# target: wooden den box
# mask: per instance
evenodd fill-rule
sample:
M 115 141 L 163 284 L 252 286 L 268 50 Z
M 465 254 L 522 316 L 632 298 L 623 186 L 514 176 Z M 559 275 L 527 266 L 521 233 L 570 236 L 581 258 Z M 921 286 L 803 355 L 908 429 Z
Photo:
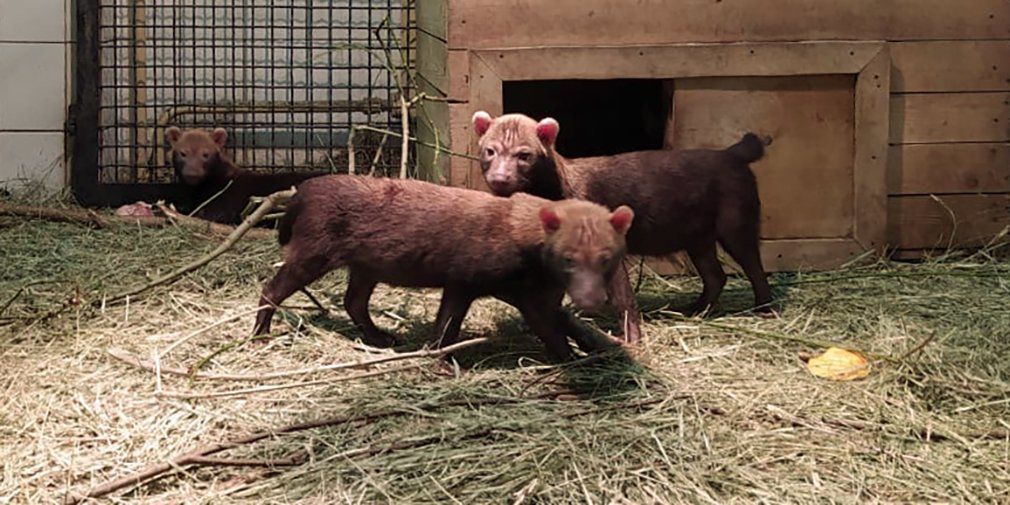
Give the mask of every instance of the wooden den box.
M 764 260 L 769 270 L 833 268 L 867 251 L 895 251 L 900 257 L 917 257 L 930 250 L 985 245 L 1010 223 L 1010 5 L 1005 0 L 853 0 L 649 1 L 633 3 L 617 0 L 423 0 L 418 3 L 418 80 L 424 92 L 445 100 L 427 103 L 416 124 L 419 140 L 461 154 L 473 154 L 476 142 L 468 123 L 473 111 L 523 112 L 535 117 L 552 116 L 561 122 L 558 150 L 568 156 L 604 154 L 647 148 L 723 147 L 750 130 L 773 137 L 766 158 L 753 165 L 761 189 Z M 418 160 L 451 184 L 483 189 L 478 165 L 472 160 L 421 146 Z

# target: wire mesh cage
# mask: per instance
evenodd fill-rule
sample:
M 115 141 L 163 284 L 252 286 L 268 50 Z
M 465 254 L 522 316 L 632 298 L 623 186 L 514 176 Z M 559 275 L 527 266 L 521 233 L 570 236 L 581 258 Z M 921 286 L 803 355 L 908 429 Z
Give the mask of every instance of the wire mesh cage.
M 97 48 L 99 55 L 98 167 L 100 183 L 141 184 L 172 182 L 173 175 L 163 135 L 169 126 L 209 128 L 221 126 L 229 132 L 228 151 L 239 165 L 255 171 L 346 170 L 348 163 L 346 146 L 352 125 L 366 125 L 395 132 L 400 131 L 400 96 L 406 73 L 411 72 L 411 0 L 98 0 Z M 400 143 L 374 132 L 357 132 L 354 138 L 356 165 L 381 174 L 393 173 L 400 163 Z

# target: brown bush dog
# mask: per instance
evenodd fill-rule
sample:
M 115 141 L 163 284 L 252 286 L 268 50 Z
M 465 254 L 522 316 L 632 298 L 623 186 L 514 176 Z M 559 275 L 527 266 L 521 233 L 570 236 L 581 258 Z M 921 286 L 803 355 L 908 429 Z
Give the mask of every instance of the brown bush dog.
M 716 245 L 720 244 L 743 269 L 752 285 L 757 310 L 769 311 L 772 297 L 760 256 L 759 243 L 760 206 L 756 180 L 748 165 L 764 156 L 764 143 L 755 135 L 748 132 L 737 144 L 722 150 L 665 150 L 643 151 L 607 156 L 566 159 L 553 149 L 560 125 L 551 118 L 536 121 L 522 114 L 509 114 L 494 118 L 482 111 L 474 114 L 473 125 L 480 139 L 480 160 L 485 179 L 494 194 L 504 196 L 524 192 L 550 199 L 579 198 L 599 203 L 610 208 L 626 203 L 635 209 L 637 217 L 627 236 L 628 253 L 649 256 L 666 256 L 685 249 L 703 280 L 703 292 L 685 312 L 695 314 L 707 310 L 718 299 L 727 277 L 718 261 Z M 625 338 L 633 343 L 640 338 L 639 315 L 625 267 L 621 265 L 619 274 L 613 277 L 610 292 L 613 303 L 626 317 Z
M 242 220 L 241 213 L 249 203 L 250 197 L 261 197 L 290 188 L 309 178 L 325 174 L 325 172 L 303 173 L 283 173 L 273 174 L 252 172 L 242 169 L 229 158 L 224 149 L 227 139 L 227 132 L 221 127 L 209 132 L 197 129 L 185 130 L 171 126 L 166 132 L 166 139 L 171 148 L 172 163 L 180 180 L 192 189 L 189 203 L 194 208 L 214 198 L 196 213 L 196 217 L 224 224 L 239 224 Z M 216 197 L 213 197 L 227 187 L 226 191 Z
M 279 240 L 283 248 L 284 264 L 263 289 L 254 333 L 268 333 L 276 305 L 329 271 L 343 267 L 350 269 L 343 305 L 370 345 L 390 345 L 394 340 L 375 326 L 368 312 L 369 299 L 377 283 L 408 287 L 444 288 L 435 326 L 442 347 L 456 342 L 463 319 L 474 299 L 491 295 L 515 306 L 555 359 L 568 358 L 571 350 L 564 335 L 571 335 L 584 350 L 596 347 L 588 335 L 581 332 L 560 304 L 566 291 L 579 308 L 597 307 L 606 302 L 606 285 L 624 255 L 626 233 L 634 216 L 628 207 L 618 207 L 613 213 L 598 204 L 580 201 L 554 202 L 524 194 L 505 199 L 476 191 L 421 182 L 346 175 L 333 175 L 305 181 L 298 189 L 279 225 Z

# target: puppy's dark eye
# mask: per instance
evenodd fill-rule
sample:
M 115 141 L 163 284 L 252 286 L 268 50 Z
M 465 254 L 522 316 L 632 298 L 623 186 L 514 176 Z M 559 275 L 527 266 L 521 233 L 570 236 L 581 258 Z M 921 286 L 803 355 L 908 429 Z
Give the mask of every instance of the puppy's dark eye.
M 204 160 L 206 160 L 210 158 L 210 153 L 208 152 L 204 152 L 202 156 Z
M 496 153 L 494 149 L 492 148 L 486 148 L 484 152 L 486 157 L 494 157 Z
M 569 268 L 573 267 L 576 265 L 576 261 L 574 257 L 574 256 L 569 255 L 565 255 L 562 259 L 565 266 Z
M 531 161 L 532 157 L 532 153 L 523 151 L 525 152 L 520 152 L 516 154 L 516 158 L 521 161 L 527 163 Z
M 602 265 L 607 265 L 611 263 L 612 258 L 610 255 L 604 254 L 599 257 L 599 263 Z
M 186 158 L 188 154 L 186 151 L 180 151 L 179 153 L 181 158 Z

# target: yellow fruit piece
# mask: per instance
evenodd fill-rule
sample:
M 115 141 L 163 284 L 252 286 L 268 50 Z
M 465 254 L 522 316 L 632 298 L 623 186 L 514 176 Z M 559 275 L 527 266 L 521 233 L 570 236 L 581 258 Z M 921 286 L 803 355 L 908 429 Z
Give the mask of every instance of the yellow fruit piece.
M 860 379 L 870 375 L 870 365 L 867 359 L 860 354 L 836 347 L 831 347 L 822 354 L 809 360 L 807 366 L 809 371 L 815 376 L 837 381 L 848 381 Z

